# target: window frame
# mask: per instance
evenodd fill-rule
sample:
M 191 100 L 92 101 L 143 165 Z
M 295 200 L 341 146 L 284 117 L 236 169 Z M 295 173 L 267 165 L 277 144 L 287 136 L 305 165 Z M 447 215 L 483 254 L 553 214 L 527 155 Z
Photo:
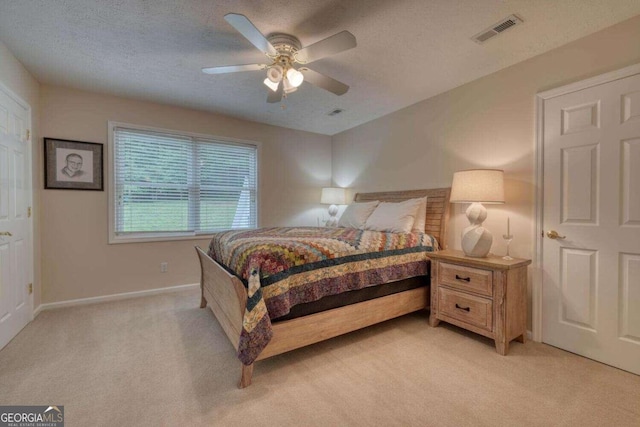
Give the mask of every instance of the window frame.
M 213 234 L 200 234 L 193 232 L 145 233 L 121 235 L 116 234 L 115 223 L 115 157 L 115 128 L 120 127 L 135 130 L 170 134 L 183 137 L 207 139 L 222 143 L 256 147 L 256 177 L 257 181 L 256 192 L 256 227 L 260 227 L 260 204 L 261 170 L 260 166 L 261 160 L 261 143 L 257 141 L 245 140 L 191 132 L 112 121 L 108 121 L 107 171 L 106 183 L 108 198 L 108 244 L 115 244 L 172 241 L 211 239 Z

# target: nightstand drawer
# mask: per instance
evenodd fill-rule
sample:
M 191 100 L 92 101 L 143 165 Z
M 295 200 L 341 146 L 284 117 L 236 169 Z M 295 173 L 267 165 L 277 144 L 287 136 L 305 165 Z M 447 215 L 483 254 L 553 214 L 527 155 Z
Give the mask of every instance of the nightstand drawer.
M 493 280 L 491 271 L 470 267 L 465 267 L 457 265 L 439 262 L 439 282 L 444 285 L 465 291 L 477 293 L 491 297 L 493 292 L 492 286 Z
M 438 310 L 442 315 L 474 325 L 488 331 L 492 331 L 492 322 L 493 318 L 492 301 L 487 299 L 445 288 L 439 287 L 438 292 L 439 306 Z

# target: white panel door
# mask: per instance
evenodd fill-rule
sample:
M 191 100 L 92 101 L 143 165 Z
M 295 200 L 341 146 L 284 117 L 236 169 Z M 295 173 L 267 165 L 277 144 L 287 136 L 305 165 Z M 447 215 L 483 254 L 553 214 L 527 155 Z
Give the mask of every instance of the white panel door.
M 640 74 L 545 100 L 544 107 L 544 180 L 543 299 L 542 340 L 547 343 L 640 375 Z M 549 232 L 557 232 L 558 238 L 549 237 Z
M 31 246 L 30 227 L 28 215 L 28 201 L 30 197 L 30 153 L 26 127 L 29 121 L 29 112 L 0 86 L 0 348 L 4 347 L 32 318 L 33 308 L 28 286 L 32 269 L 31 264 Z

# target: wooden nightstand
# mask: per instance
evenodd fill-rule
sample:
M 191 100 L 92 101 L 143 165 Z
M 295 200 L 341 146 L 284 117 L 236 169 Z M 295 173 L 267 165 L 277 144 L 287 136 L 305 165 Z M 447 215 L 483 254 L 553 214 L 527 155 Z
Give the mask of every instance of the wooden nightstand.
M 495 340 L 496 351 L 502 355 L 507 355 L 510 340 L 516 339 L 522 343 L 526 342 L 527 294 L 527 267 L 532 260 L 516 259 L 508 261 L 496 256 L 485 258 L 466 257 L 462 251 L 450 250 L 443 250 L 428 254 L 431 259 L 431 309 L 429 321 L 431 326 L 436 327 L 441 320 L 485 336 Z

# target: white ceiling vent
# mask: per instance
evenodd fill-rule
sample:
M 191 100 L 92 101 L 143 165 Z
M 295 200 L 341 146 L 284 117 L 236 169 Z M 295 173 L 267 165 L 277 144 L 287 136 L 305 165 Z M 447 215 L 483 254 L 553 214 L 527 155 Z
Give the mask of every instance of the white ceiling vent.
M 515 15 L 511 15 L 506 18 L 502 20 L 490 27 L 473 36 L 472 39 L 474 42 L 481 44 L 512 27 L 523 23 L 522 19 Z

